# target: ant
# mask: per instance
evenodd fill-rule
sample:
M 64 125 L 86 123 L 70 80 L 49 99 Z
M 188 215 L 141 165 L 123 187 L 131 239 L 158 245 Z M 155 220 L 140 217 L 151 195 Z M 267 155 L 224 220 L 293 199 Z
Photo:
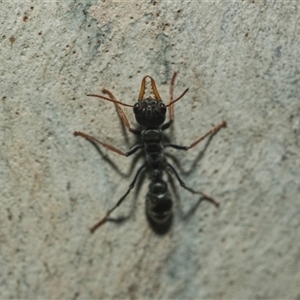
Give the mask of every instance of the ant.
M 164 225 L 171 219 L 173 202 L 171 193 L 169 192 L 167 183 L 163 179 L 163 175 L 165 171 L 174 176 L 183 188 L 194 194 L 200 194 L 204 200 L 206 200 L 218 207 L 219 203 L 209 196 L 200 191 L 198 191 L 186 186 L 174 167 L 167 161 L 164 152 L 164 148 L 169 147 L 187 151 L 195 146 L 207 137 L 214 134 L 226 125 L 225 121 L 214 127 L 204 135 L 188 146 L 183 146 L 171 143 L 163 144 L 163 131 L 169 128 L 174 123 L 174 103 L 182 99 L 189 89 L 186 89 L 178 98 L 173 99 L 174 84 L 177 73 L 175 71 L 170 84 L 170 98 L 168 104 L 164 104 L 158 92 L 154 79 L 149 76 L 145 76 L 142 80 L 138 101 L 133 105 L 126 104 L 117 100 L 112 93 L 105 89 L 101 91 L 109 97 L 93 94 L 88 94 L 87 96 L 97 97 L 114 103 L 122 121 L 129 131 L 134 134 L 140 136 L 143 143 L 134 145 L 128 152 L 124 152 L 111 145 L 104 143 L 96 138 L 82 132 L 75 131 L 73 135 L 82 137 L 93 143 L 97 143 L 114 152 L 127 157 L 133 154 L 139 150 L 143 149 L 145 154 L 145 162 L 137 171 L 133 180 L 130 184 L 126 192 L 111 209 L 109 209 L 104 217 L 90 229 L 91 233 L 106 222 L 111 214 L 123 201 L 134 187 L 137 180 L 142 173 L 147 172 L 150 180 L 149 189 L 146 196 L 146 211 L 148 219 L 157 226 Z M 137 123 L 145 129 L 139 130 L 131 128 L 126 115 L 121 106 L 132 107 Z M 152 91 L 150 95 L 145 98 L 146 83 L 146 79 L 150 79 Z M 169 121 L 165 123 L 167 108 L 169 108 Z

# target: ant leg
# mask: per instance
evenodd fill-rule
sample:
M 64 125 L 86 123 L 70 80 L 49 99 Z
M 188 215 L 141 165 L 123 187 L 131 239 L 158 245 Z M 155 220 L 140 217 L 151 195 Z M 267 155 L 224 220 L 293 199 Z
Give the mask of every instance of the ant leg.
M 95 230 L 106 222 L 109 216 L 123 201 L 133 188 L 138 178 L 142 171 L 144 171 L 146 167 L 145 165 L 142 165 L 138 170 L 134 178 L 134 179 L 129 186 L 128 190 L 126 192 L 118 201 L 115 206 L 114 206 L 109 210 L 107 212 L 105 216 L 97 223 L 92 227 L 90 228 L 90 232 L 93 233 L 94 233 Z
M 220 204 L 211 197 L 200 191 L 196 191 L 189 187 L 187 187 L 183 181 L 179 176 L 177 172 L 173 166 L 171 164 L 167 163 L 167 167 L 175 176 L 179 182 L 182 187 L 190 192 L 194 194 L 198 194 L 202 195 L 203 198 L 208 201 L 212 203 L 217 207 L 219 207 Z
M 170 127 L 174 121 L 174 104 L 171 104 L 169 108 L 169 121 L 163 125 L 161 129 L 164 130 Z M 174 73 L 171 80 L 169 91 L 170 91 L 170 95 L 169 104 L 174 100 L 173 98 L 174 86 L 175 80 L 178 73 L 179 72 L 174 72 Z
M 132 129 L 129 122 L 125 112 L 120 106 L 117 102 L 114 102 L 115 105 L 118 111 L 120 117 L 123 123 L 129 131 L 137 135 L 140 135 L 141 133 L 141 131 L 139 130 Z M 111 92 L 105 89 L 102 90 L 103 93 L 108 95 L 109 97 L 110 98 L 115 101 L 118 101 Z
M 82 132 L 75 131 L 73 134 L 76 136 L 80 136 L 94 143 L 98 143 L 108 149 L 119 154 L 127 157 L 136 152 L 137 150 L 142 148 L 143 146 L 142 144 L 138 144 L 133 146 L 128 152 L 124 152 L 118 149 L 113 146 L 102 142 L 96 138 Z
M 170 147 L 174 148 L 178 150 L 186 150 L 186 151 L 192 148 L 207 137 L 207 136 L 212 135 L 219 131 L 221 128 L 226 127 L 226 123 L 224 120 L 222 123 L 218 125 L 213 128 L 203 136 L 198 139 L 189 146 L 184 146 L 173 144 L 165 144 L 164 147 Z

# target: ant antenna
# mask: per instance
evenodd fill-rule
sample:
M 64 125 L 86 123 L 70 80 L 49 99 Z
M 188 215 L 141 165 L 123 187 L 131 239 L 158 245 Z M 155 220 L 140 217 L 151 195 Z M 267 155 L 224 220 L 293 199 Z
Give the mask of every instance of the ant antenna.
M 127 104 L 116 100 L 105 97 L 100 95 L 92 94 L 87 94 L 87 96 L 97 97 L 98 98 L 112 102 L 118 104 L 129 107 L 133 107 L 132 108 L 135 106 Z
M 186 89 L 179 97 L 169 103 L 170 104 L 165 105 L 165 107 L 169 107 L 170 106 L 181 99 L 187 92 L 189 89 Z

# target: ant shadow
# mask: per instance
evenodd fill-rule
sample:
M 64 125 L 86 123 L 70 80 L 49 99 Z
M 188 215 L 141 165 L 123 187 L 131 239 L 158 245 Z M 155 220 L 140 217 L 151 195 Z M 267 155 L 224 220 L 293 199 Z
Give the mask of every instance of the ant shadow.
M 98 153 L 110 166 L 116 173 L 125 178 L 129 178 L 132 173 L 132 172 L 138 161 L 142 158 L 143 154 L 142 152 L 137 153 L 136 157 L 135 155 L 130 165 L 130 168 L 128 172 L 124 172 L 119 168 L 117 164 L 104 153 L 103 152 L 99 146 L 99 145 L 92 141 L 88 140 L 95 148 Z
M 197 165 L 203 158 L 211 142 L 214 137 L 218 132 L 216 132 L 209 136 L 203 148 L 198 154 L 196 158 L 194 160 L 191 166 L 188 170 L 184 170 L 181 165 L 177 157 L 172 154 L 168 153 L 165 153 L 165 156 L 169 158 L 173 161 L 180 172 L 182 175 L 187 176 L 191 174 L 196 170 L 197 166 Z M 184 212 L 182 207 L 181 202 L 180 196 L 178 192 L 178 186 L 175 185 L 173 177 L 168 173 L 168 180 L 170 184 L 173 193 L 177 201 L 179 214 L 181 219 L 183 220 L 187 220 L 191 218 L 195 213 L 200 205 L 206 199 L 202 196 L 200 196 L 199 200 L 193 205 L 191 206 L 187 212 Z
M 114 161 L 107 156 L 107 155 L 97 143 L 91 140 L 86 140 L 91 143 L 98 153 L 107 164 L 121 177 L 125 178 L 129 178 L 132 174 L 137 164 L 141 159 L 144 156 L 142 151 L 137 152 L 137 153 L 133 158 L 131 162 L 129 170 L 125 174 Z M 134 199 L 129 212 L 128 216 L 122 215 L 116 218 L 112 217 L 107 218 L 106 222 L 111 222 L 121 224 L 132 218 L 133 214 L 134 214 L 137 201 L 142 185 L 142 184 L 145 179 L 145 171 L 140 174 L 140 175 L 137 181 L 134 191 Z M 120 124 L 122 129 L 122 135 L 123 135 L 128 149 L 130 149 L 130 140 L 128 136 L 128 131 L 121 119 L 121 118 L 116 107 L 116 111 L 119 117 Z M 135 142 L 132 144 L 134 145 L 143 143 L 140 137 L 135 134 Z M 138 129 L 142 129 L 142 127 L 138 126 Z
M 202 160 L 203 157 L 213 138 L 218 132 L 215 132 L 208 137 L 206 142 L 203 148 L 198 154 L 194 160 L 191 167 L 187 170 L 184 170 L 181 165 L 179 161 L 176 156 L 170 153 L 166 152 L 165 155 L 165 156 L 170 158 L 175 164 L 178 169 L 179 169 L 180 173 L 184 175 L 185 176 L 192 174 L 197 167 L 198 162 Z M 168 140 L 170 140 L 169 137 Z
M 93 140 L 88 140 L 95 148 L 98 153 L 111 167 L 116 173 L 125 178 L 127 178 L 131 175 L 134 168 L 139 160 L 142 158 L 143 154 L 142 152 L 136 152 L 138 153 L 134 156 L 132 161 L 130 167 L 129 171 L 125 173 L 118 167 L 116 163 L 105 154 L 101 149 L 102 149 L 97 143 L 92 141 Z M 127 148 L 130 149 L 130 140 L 128 136 L 128 131 L 126 127 L 123 122 L 121 117 L 116 106 L 115 105 L 116 112 L 119 118 L 120 125 L 122 132 L 122 136 L 124 137 Z M 134 141 L 133 145 L 139 144 L 142 144 L 142 141 L 140 137 L 134 134 L 135 138 L 135 143 Z M 143 128 L 139 126 L 137 129 L 141 129 Z

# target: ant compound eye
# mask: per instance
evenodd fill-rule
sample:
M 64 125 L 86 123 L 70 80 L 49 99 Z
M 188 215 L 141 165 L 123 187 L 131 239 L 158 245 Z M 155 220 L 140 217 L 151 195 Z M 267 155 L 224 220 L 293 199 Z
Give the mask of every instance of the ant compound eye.
M 164 103 L 160 103 L 160 105 L 161 113 L 164 114 L 166 113 L 166 108 Z
M 134 104 L 134 106 L 133 110 L 135 114 L 138 113 L 140 107 L 140 103 L 138 102 Z

